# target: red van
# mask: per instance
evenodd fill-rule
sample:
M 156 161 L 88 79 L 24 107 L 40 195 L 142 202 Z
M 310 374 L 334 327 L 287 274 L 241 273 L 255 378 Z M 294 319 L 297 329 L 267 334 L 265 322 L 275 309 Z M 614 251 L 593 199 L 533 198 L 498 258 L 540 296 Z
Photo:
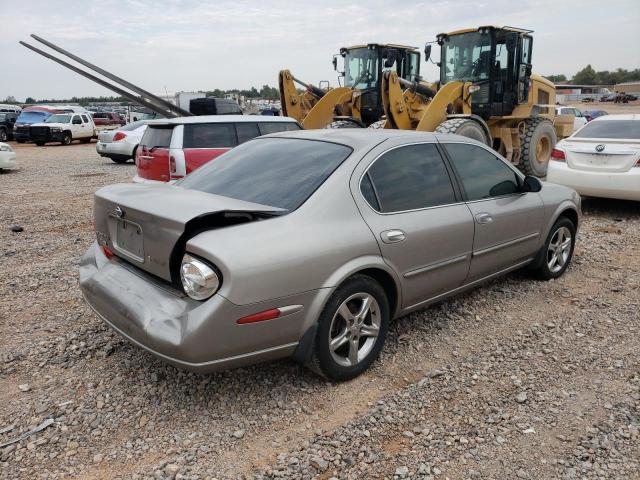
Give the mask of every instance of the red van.
M 150 121 L 136 151 L 135 158 L 137 172 L 134 182 L 169 182 L 181 179 L 190 172 L 234 147 L 244 142 L 265 134 L 302 129 L 301 125 L 293 119 L 286 117 L 274 117 L 231 115 L 217 115 L 213 116 L 204 116 L 182 117 Z

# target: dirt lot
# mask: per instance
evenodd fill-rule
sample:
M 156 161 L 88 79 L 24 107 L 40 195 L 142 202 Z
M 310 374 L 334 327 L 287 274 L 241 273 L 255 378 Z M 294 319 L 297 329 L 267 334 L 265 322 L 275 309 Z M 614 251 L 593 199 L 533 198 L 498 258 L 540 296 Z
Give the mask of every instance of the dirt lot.
M 77 261 L 92 241 L 92 193 L 102 185 L 131 179 L 134 166 L 118 165 L 96 156 L 94 144 L 49 147 L 17 146 L 19 170 L 0 174 L 0 446 L 52 418 L 42 432 L 0 449 L 0 478 L 165 479 L 307 478 L 533 479 L 640 478 L 640 205 L 626 201 L 586 200 L 573 264 L 561 280 L 536 282 L 523 273 L 514 274 L 465 295 L 394 322 L 381 358 L 371 371 L 351 382 L 337 385 L 325 382 L 291 361 L 280 361 L 203 377 L 179 371 L 124 342 L 106 328 L 83 303 L 77 284 Z M 21 225 L 25 231 L 12 233 L 11 225 Z

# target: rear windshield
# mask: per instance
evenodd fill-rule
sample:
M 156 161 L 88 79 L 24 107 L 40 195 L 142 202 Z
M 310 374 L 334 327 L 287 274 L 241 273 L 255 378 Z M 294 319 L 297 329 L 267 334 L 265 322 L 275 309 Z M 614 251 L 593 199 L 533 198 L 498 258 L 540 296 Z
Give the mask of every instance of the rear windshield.
M 255 122 L 223 123 L 217 122 L 212 123 L 184 124 L 183 148 L 230 148 L 261 135 L 286 131 L 299 130 L 300 126 L 294 122 Z
M 173 130 L 173 125 L 168 126 L 149 126 L 146 130 L 139 144 L 148 148 L 169 148 Z
M 350 154 L 352 150 L 347 146 L 318 141 L 280 138 L 265 138 L 244 144 L 218 157 L 192 173 L 178 184 L 184 188 L 202 191 L 241 200 L 280 208 L 290 211 L 297 209 L 332 173 Z
M 22 123 L 37 123 L 43 121 L 52 114 L 48 112 L 36 111 L 31 111 L 29 112 L 23 112 L 18 116 L 17 122 Z
M 604 120 L 600 121 L 594 121 L 587 124 L 572 136 L 577 138 L 599 138 L 622 139 L 632 139 L 636 140 L 640 139 L 640 120 Z
M 144 121 L 136 121 L 128 124 L 120 128 L 119 129 L 119 130 L 124 131 L 131 131 L 136 129 L 146 124 L 146 122 Z

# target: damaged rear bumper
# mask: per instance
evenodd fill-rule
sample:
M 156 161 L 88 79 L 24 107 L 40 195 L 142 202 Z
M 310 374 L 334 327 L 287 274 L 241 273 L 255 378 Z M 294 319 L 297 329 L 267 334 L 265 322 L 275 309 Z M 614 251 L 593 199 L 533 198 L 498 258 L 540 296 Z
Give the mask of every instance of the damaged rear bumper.
M 87 303 L 103 321 L 128 340 L 163 360 L 181 368 L 198 372 L 211 372 L 291 356 L 295 351 L 302 334 L 307 307 L 318 293 L 310 292 L 248 305 L 236 305 L 217 294 L 203 302 L 194 301 L 170 285 L 120 260 L 106 258 L 95 242 L 83 256 L 80 265 L 80 287 Z M 261 311 L 287 305 L 304 305 L 300 311 L 268 321 L 242 325 L 236 323 L 238 319 Z

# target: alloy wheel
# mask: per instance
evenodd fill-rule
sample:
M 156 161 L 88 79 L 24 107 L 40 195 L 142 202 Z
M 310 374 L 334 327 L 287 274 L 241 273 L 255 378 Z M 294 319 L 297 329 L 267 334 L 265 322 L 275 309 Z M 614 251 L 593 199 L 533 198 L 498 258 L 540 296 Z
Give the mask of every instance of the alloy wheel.
M 329 331 L 329 351 L 334 361 L 340 365 L 350 367 L 354 366 L 366 358 L 375 346 L 380 331 L 381 321 L 381 314 L 379 305 L 375 298 L 367 293 L 355 293 L 342 302 L 333 317 Z
M 549 269 L 552 273 L 556 273 L 563 269 L 567 262 L 568 261 L 571 250 L 572 239 L 570 230 L 566 227 L 562 226 L 556 231 L 552 237 L 547 250 L 547 264 Z

